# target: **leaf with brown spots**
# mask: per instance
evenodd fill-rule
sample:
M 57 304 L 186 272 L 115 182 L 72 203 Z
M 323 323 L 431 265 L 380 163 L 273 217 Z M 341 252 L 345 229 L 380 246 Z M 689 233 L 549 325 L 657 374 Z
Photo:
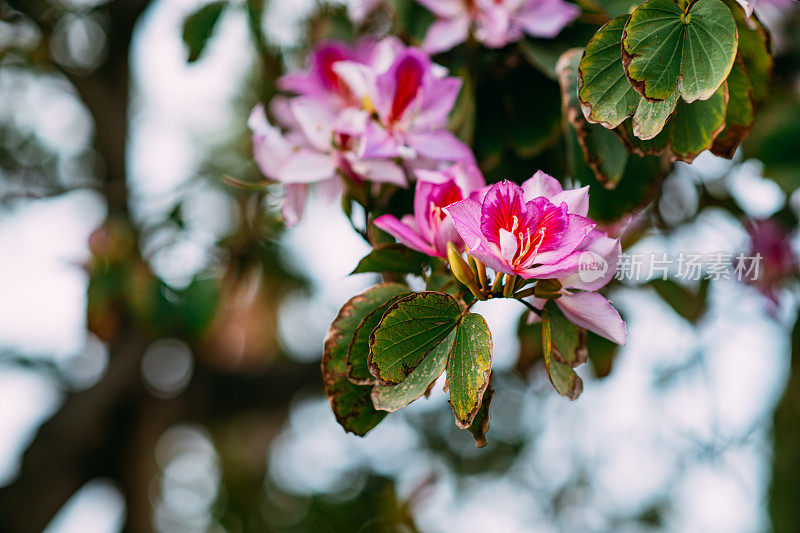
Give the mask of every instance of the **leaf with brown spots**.
M 408 290 L 406 286 L 394 283 L 384 283 L 374 287 L 348 301 L 342 308 L 332 324 L 325 341 L 322 363 L 321 364 L 324 389 L 337 420 L 347 432 L 363 436 L 373 428 L 386 416 L 386 412 L 375 410 L 370 397 L 371 387 L 357 385 L 350 382 L 347 377 L 346 359 L 348 347 L 358 325 L 367 314 L 394 296 Z
M 492 365 L 492 353 L 493 349 L 491 333 L 482 315 L 471 313 L 463 317 L 457 327 L 455 339 L 447 366 L 447 383 L 449 390 L 451 405 L 457 426 L 462 429 L 467 429 L 472 425 L 481 405 L 484 394 L 489 385 Z

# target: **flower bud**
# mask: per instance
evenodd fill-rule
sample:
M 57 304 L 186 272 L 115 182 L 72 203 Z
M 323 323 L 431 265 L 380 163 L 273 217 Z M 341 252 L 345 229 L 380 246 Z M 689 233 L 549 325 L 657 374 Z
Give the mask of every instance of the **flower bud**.
M 482 300 L 487 299 L 481 293 L 472 270 L 453 243 L 449 242 L 447 248 L 448 258 L 451 270 L 454 276 L 471 291 L 476 298 Z
M 558 279 L 546 279 L 544 280 L 539 280 L 534 287 L 534 296 L 541 299 L 556 299 L 560 297 L 562 286 Z

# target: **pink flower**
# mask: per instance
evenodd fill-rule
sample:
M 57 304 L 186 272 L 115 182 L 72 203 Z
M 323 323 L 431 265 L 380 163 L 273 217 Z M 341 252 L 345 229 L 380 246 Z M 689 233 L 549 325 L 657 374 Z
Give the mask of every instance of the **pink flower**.
M 543 173 L 538 173 L 522 187 L 508 181 L 495 184 L 490 188 L 481 202 L 470 198 L 449 206 L 446 210 L 453 218 L 456 228 L 466 244 L 467 252 L 495 271 L 530 278 L 551 278 L 574 271 L 577 267 L 580 253 L 578 247 L 596 225 L 585 216 L 588 206 L 588 191 L 584 189 L 563 191 L 557 181 Z M 526 195 L 525 186 L 530 192 Z
M 579 246 L 580 255 L 578 270 L 557 278 L 562 285 L 561 296 L 555 300 L 562 313 L 573 323 L 619 344 L 625 344 L 627 340 L 626 325 L 616 310 L 606 298 L 595 291 L 603 287 L 612 279 L 616 272 L 621 251 L 620 239 L 612 239 L 599 230 L 594 229 Z M 532 302 L 537 309 L 545 308 L 546 300 L 533 297 Z M 539 316 L 531 314 L 531 322 L 539 322 Z
M 476 38 L 485 45 L 492 48 L 498 48 L 519 40 L 526 34 L 536 37 L 553 38 L 570 22 L 578 16 L 580 9 L 575 5 L 559 0 L 416 0 L 427 8 L 438 18 L 429 29 L 422 46 L 429 53 L 443 52 L 466 40 L 472 26 Z
M 426 54 L 414 48 L 407 48 L 396 38 L 388 37 L 379 41 L 366 37 L 352 46 L 331 41 L 317 47 L 310 57 L 308 71 L 286 74 L 279 81 L 279 87 L 297 95 L 276 97 L 270 104 L 270 113 L 281 128 L 270 125 L 262 106 L 254 108 L 249 124 L 253 132 L 254 158 L 264 175 L 285 185 L 286 191 L 283 209 L 287 224 L 297 221 L 301 215 L 308 187 L 311 183 L 323 183 L 328 191 L 342 190 L 342 179 L 351 186 L 364 187 L 377 183 L 387 183 L 407 188 L 407 174 L 423 168 L 434 169 L 461 161 L 475 161 L 471 150 L 446 129 L 448 119 L 461 87 L 460 79 L 447 76 L 446 69 L 432 63 Z
M 336 71 L 346 80 L 351 91 L 360 96 L 366 107 L 363 112 L 376 118 L 367 122 L 364 131 L 363 157 L 400 158 L 408 160 L 423 158 L 439 161 L 456 162 L 464 160 L 473 161 L 474 157 L 469 147 L 446 129 L 448 118 L 460 91 L 462 83 L 460 79 L 447 76 L 445 69 L 433 63 L 426 54 L 415 48 L 407 48 L 396 56 L 391 65 L 384 71 L 366 68 L 353 62 L 342 62 L 336 65 Z
M 375 220 L 376 226 L 390 234 L 408 247 L 432 256 L 447 257 L 447 243 L 452 242 L 463 250 L 463 243 L 451 219 L 444 210 L 448 206 L 465 198 L 473 191 L 483 186 L 485 182 L 476 166 L 459 163 L 443 171 L 417 171 L 418 181 L 415 192 L 414 215 L 407 215 L 399 219 L 392 215 L 384 215 Z
M 748 223 L 747 228 L 750 238 L 750 248 L 748 264 L 736 266 L 746 272 L 750 270 L 749 275 L 743 276 L 748 284 L 752 285 L 771 301 L 776 307 L 779 302 L 779 292 L 789 279 L 798 274 L 798 258 L 792 248 L 789 235 L 783 227 L 773 220 L 755 220 Z

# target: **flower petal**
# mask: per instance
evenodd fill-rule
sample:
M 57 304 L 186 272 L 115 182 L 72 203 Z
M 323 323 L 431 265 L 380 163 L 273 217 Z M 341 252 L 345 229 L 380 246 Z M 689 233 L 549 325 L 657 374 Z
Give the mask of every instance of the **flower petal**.
M 419 4 L 421 4 L 434 14 L 442 18 L 447 18 L 454 17 L 465 12 L 465 9 L 463 0 L 417 0 Z
M 303 212 L 307 194 L 307 185 L 303 184 L 290 184 L 285 186 L 285 193 L 282 205 L 282 212 L 286 226 L 290 227 L 296 224 L 301 219 Z
M 398 220 L 394 215 L 384 215 L 377 218 L 374 223 L 377 227 L 395 237 L 398 241 L 412 249 L 434 256 L 438 255 L 431 245 L 425 242 L 420 236 L 416 228 L 411 226 L 408 219 Z
M 567 226 L 562 235 L 561 241 L 558 247 L 552 250 L 539 253 L 536 257 L 536 263 L 551 264 L 561 260 L 574 252 L 591 231 L 595 228 L 596 224 L 589 219 L 584 217 L 572 214 L 567 214 Z
M 556 301 L 565 316 L 573 323 L 608 339 L 618 344 L 624 345 L 627 341 L 626 325 L 616 310 L 606 298 L 595 292 L 585 292 L 562 296 Z
M 614 276 L 617 270 L 621 251 L 620 239 L 612 239 L 600 230 L 595 229 L 587 237 L 578 249 L 582 251 L 579 260 L 579 272 L 560 279 L 562 286 L 567 289 L 597 290 L 606 285 Z
M 451 18 L 443 18 L 436 21 L 429 27 L 421 47 L 422 49 L 431 54 L 435 54 L 446 51 L 467 40 L 469 32 L 470 19 L 466 13 L 462 15 L 455 16 Z
M 555 178 L 539 170 L 529 179 L 523 182 L 521 186 L 524 192 L 524 200 L 529 201 L 539 197 L 544 197 L 550 200 L 551 202 L 556 203 L 553 199 L 555 196 L 562 192 L 562 186 Z
M 335 117 L 328 107 L 324 106 L 319 101 L 303 97 L 294 98 L 290 103 L 290 108 L 309 144 L 315 149 L 321 152 L 327 152 L 331 150 L 332 132 L 332 128 Z
M 514 17 L 514 24 L 518 25 L 528 34 L 535 37 L 552 38 L 558 35 L 567 24 L 576 18 L 580 13 L 580 7 L 560 0 L 530 0 Z
M 279 170 L 278 180 L 287 183 L 310 183 L 320 181 L 334 177 L 337 166 L 335 158 L 331 155 L 322 153 L 306 148 L 301 148 L 288 157 Z
M 449 116 L 454 106 L 462 86 L 462 80 L 454 77 L 447 77 L 442 79 L 432 79 L 425 89 L 423 95 L 422 109 L 414 120 L 414 128 L 421 129 L 433 129 L 446 128 Z
M 474 156 L 470 148 L 449 131 L 445 130 L 435 130 L 431 131 L 411 132 L 405 135 L 407 145 L 421 155 L 435 160 L 454 161 L 474 161 Z
M 570 213 L 584 217 L 588 216 L 589 204 L 589 186 L 577 189 L 567 189 L 556 195 L 552 199 L 554 204 L 566 203 Z

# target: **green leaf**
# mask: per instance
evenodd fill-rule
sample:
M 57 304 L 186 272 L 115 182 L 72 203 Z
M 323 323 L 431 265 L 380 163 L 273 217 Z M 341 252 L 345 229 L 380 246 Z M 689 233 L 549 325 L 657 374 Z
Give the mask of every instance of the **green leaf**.
M 385 417 L 386 412 L 374 410 L 371 398 L 371 387 L 355 385 L 348 380 L 346 372 L 346 361 L 348 346 L 357 326 L 368 313 L 401 291 L 408 290 L 405 286 L 393 283 L 385 283 L 376 286 L 353 298 L 345 304 L 332 324 L 324 344 L 322 367 L 323 385 L 331 407 L 338 421 L 346 431 L 363 437 Z
M 475 440 L 477 447 L 482 448 L 487 444 L 486 435 L 489 429 L 490 415 L 490 405 L 494 394 L 494 390 L 491 384 L 491 376 L 490 383 L 483 397 L 480 408 L 474 418 L 472 424 L 469 429 Z
M 615 128 L 636 111 L 641 98 L 629 81 L 622 64 L 621 49 L 623 30 L 628 19 L 628 14 L 613 19 L 600 28 L 586 46 L 578 70 L 578 96 L 584 114 L 589 122 L 600 124 L 609 129 Z
M 622 178 L 628 159 L 628 153 L 623 143 L 617 138 L 613 132 L 601 126 L 589 123 L 580 108 L 578 98 L 578 66 L 582 53 L 581 49 L 570 49 L 558 60 L 557 69 L 562 95 L 562 101 L 569 123 L 574 129 L 586 163 L 593 172 L 598 181 L 608 188 L 614 188 Z
M 204 6 L 190 15 L 184 20 L 182 36 L 183 40 L 187 47 L 189 52 L 187 61 L 190 63 L 196 61 L 202 54 L 208 41 L 212 35 L 215 27 L 224 9 L 228 5 L 227 1 L 215 1 Z
M 492 359 L 492 336 L 487 324 L 481 315 L 470 313 L 463 317 L 456 330 L 455 341 L 447 365 L 447 385 L 449 389 L 450 402 L 455 418 L 456 425 L 463 430 L 471 426 L 481 406 L 481 402 L 490 380 Z
M 411 249 L 399 243 L 393 243 L 378 246 L 360 261 L 351 274 L 376 273 L 421 274 L 430 264 L 430 256 Z
M 724 82 L 732 67 L 737 51 L 737 31 L 733 15 L 728 7 L 720 0 L 698 0 L 690 5 L 685 13 L 673 0 L 650 0 L 633 11 L 624 31 L 622 54 L 624 67 L 631 82 L 639 93 L 650 100 L 666 100 L 677 87 L 685 101 L 689 103 L 710 98 Z
M 607 377 L 612 370 L 615 359 L 620 347 L 621 346 L 592 332 L 588 332 L 587 339 L 588 352 L 590 361 L 596 377 L 601 378 Z
M 647 140 L 654 138 L 663 130 L 667 122 L 675 110 L 679 97 L 677 89 L 665 100 L 653 102 L 641 97 L 639 104 L 632 120 L 633 130 L 633 134 L 640 139 Z
M 681 285 L 671 280 L 656 279 L 649 282 L 661 298 L 678 314 L 687 320 L 692 323 L 697 323 L 704 315 L 707 309 L 708 304 L 707 299 L 707 294 L 709 283 L 708 279 L 702 280 L 697 290 Z
M 549 317 L 551 340 L 551 349 L 553 357 L 574 368 L 586 362 L 588 356 L 587 349 L 587 335 L 585 330 L 576 326 L 566 318 L 555 302 L 551 301 L 544 307 Z
M 725 128 L 714 141 L 711 150 L 714 154 L 725 158 L 732 159 L 738 146 L 751 134 L 755 117 L 755 107 L 752 84 L 742 61 L 740 59 L 734 66 L 727 80 L 729 98 L 726 110 L 725 123 Z
M 349 345 L 347 353 L 347 375 L 351 382 L 361 385 L 373 385 L 376 381 L 373 375 L 369 372 L 368 363 L 370 335 L 377 326 L 388 308 L 397 301 L 411 294 L 403 285 L 397 285 L 397 294 L 391 298 L 385 303 L 371 311 L 363 318 L 356 328 Z
M 570 400 L 574 400 L 579 397 L 583 389 L 583 382 L 573 369 L 572 364 L 567 362 L 568 357 L 559 350 L 573 347 L 573 343 L 567 341 L 570 334 L 556 331 L 561 327 L 558 317 L 557 305 L 549 301 L 542 312 L 542 342 L 546 371 L 551 382 L 558 393 Z M 578 361 L 577 356 L 573 360 Z
M 635 136 L 630 125 L 626 124 L 614 130 L 623 140 L 631 152 L 640 155 L 655 155 L 670 150 L 672 159 L 691 162 L 703 151 L 711 148 L 714 141 L 724 128 L 727 97 L 727 85 L 723 84 L 711 98 L 689 104 L 683 101 L 679 101 L 674 115 L 661 132 L 651 139 L 643 140 Z
M 773 81 L 773 74 L 775 62 L 771 34 L 755 12 L 748 18 L 744 12 L 735 0 L 725 0 L 734 15 L 738 33 L 738 53 L 750 78 L 753 88 L 753 97 L 756 104 L 760 105 L 765 102 L 771 91 L 770 87 Z
M 435 292 L 422 292 L 411 295 L 396 302 L 387 310 L 376 329 L 371 334 L 369 343 L 370 351 L 368 362 L 370 372 L 375 376 L 380 384 L 386 386 L 395 385 L 403 381 L 439 343 L 443 341 L 457 325 L 461 312 L 458 302 L 451 295 Z
M 714 141 L 724 127 L 727 96 L 727 89 L 724 83 L 711 98 L 689 104 L 682 102 L 678 105 L 675 116 L 670 122 L 669 139 L 670 149 L 674 157 L 683 161 L 691 162 L 698 155 L 705 150 L 711 148 Z
M 372 391 L 372 400 L 376 409 L 392 412 L 403 408 L 420 397 L 429 393 L 432 386 L 446 368 L 448 357 L 452 348 L 456 333 L 454 329 L 450 334 L 431 351 L 402 383 L 391 386 L 375 385 Z

